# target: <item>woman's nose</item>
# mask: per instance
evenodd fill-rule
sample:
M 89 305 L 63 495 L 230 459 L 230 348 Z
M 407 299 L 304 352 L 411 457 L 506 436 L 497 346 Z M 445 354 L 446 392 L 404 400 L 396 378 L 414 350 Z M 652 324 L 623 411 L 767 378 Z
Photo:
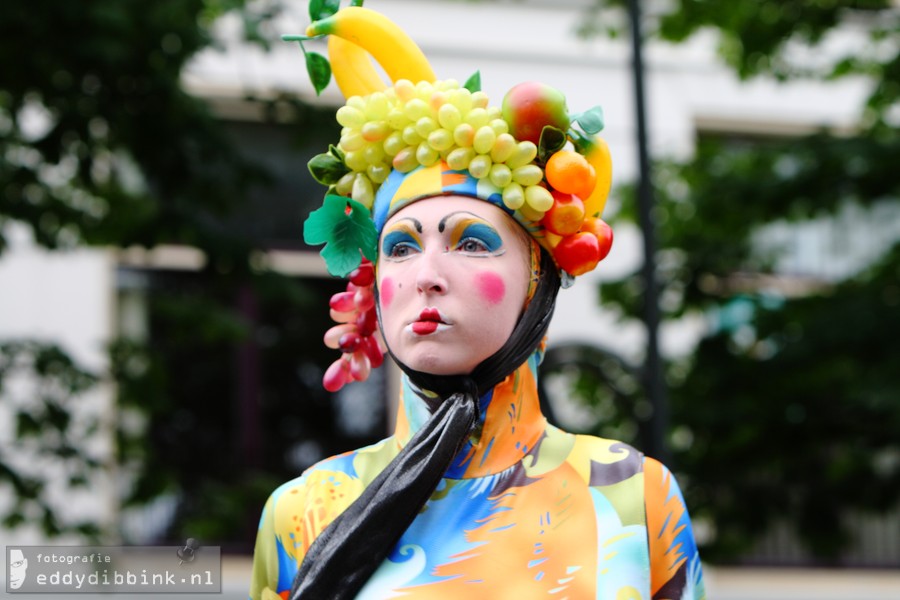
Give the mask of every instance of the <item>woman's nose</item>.
M 442 265 L 442 257 L 437 253 L 427 251 L 420 256 L 418 270 L 416 274 L 416 283 L 417 289 L 420 293 L 429 294 L 444 294 L 448 291 L 448 286 Z

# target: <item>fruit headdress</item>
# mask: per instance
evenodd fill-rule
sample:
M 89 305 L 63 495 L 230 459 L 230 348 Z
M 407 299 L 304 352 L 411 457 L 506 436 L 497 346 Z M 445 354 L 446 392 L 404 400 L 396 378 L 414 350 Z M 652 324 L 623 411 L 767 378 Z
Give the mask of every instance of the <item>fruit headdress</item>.
M 492 106 L 481 88 L 478 72 L 463 85 L 454 80 L 438 80 L 421 50 L 404 31 L 382 14 L 355 4 L 339 9 L 336 2 L 312 1 L 310 7 L 311 24 L 303 36 L 287 35 L 282 39 L 299 42 L 327 35 L 329 59 L 305 49 L 307 69 L 318 93 L 334 78 L 347 101 L 335 114 L 342 129 L 340 143 L 310 160 L 309 167 L 315 179 L 329 188 L 322 207 L 311 213 L 304 225 L 304 240 L 311 245 L 325 244 L 321 253 L 332 276 L 349 277 L 348 289 L 331 299 L 332 318 L 339 323 L 325 334 L 325 344 L 344 353 L 326 372 L 324 386 L 332 392 L 349 382 L 365 380 L 370 370 L 383 362 L 384 345 L 376 324 L 373 262 L 377 257 L 377 237 L 388 216 L 417 199 L 453 193 L 483 199 L 504 208 L 552 256 L 566 286 L 577 276 L 593 270 L 609 251 L 613 232 L 600 218 L 611 183 L 611 163 L 607 145 L 597 134 L 604 127 L 601 107 L 570 115 L 561 91 L 537 82 L 522 83 L 508 91 L 500 106 Z M 393 82 L 388 86 L 374 68 L 370 57 L 377 61 Z

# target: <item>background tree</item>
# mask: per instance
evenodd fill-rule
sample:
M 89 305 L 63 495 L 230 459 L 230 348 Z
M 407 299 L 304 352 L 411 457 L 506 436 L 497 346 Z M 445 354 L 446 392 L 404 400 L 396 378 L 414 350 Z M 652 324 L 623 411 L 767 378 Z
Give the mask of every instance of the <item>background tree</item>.
M 248 157 L 245 144 L 262 124 L 226 125 L 204 101 L 187 93 L 180 78 L 191 57 L 216 46 L 213 25 L 226 14 L 242 19 L 245 39 L 264 45 L 279 32 L 268 30 L 278 4 L 232 0 L 97 0 L 87 3 L 12 0 L 0 6 L 0 253 L 7 247 L 5 224 L 25 225 L 41 247 L 62 251 L 83 245 L 122 248 L 178 244 L 200 250 L 204 267 L 192 273 L 159 271 L 130 274 L 144 279 L 149 338 L 123 336 L 110 342 L 110 372 L 89 373 L 58 346 L 29 340 L 0 340 L 0 394 L 16 416 L 15 439 L 0 449 L 0 485 L 12 489 L 17 502 L 4 518 L 4 525 L 39 524 L 47 535 L 75 532 L 95 537 L 118 532 L 101 531 L 94 522 L 66 522 L 48 490 L 51 474 L 14 461 L 12 449 L 26 443 L 64 466 L 66 486 L 91 486 L 93 474 L 113 466 L 89 451 L 90 426 L 73 417 L 86 414 L 81 399 L 98 381 L 116 385 L 118 473 L 134 474 L 125 504 L 138 504 L 165 495 L 176 500 L 171 526 L 155 535 L 183 541 L 185 534 L 247 549 L 254 536 L 258 513 L 266 494 L 316 455 L 288 461 L 287 444 L 304 436 L 318 443 L 320 454 L 333 454 L 349 442 L 335 428 L 334 408 L 320 387 L 321 365 L 331 360 L 320 344 L 331 283 L 293 279 L 266 269 L 258 257 L 273 243 L 244 224 L 283 220 L 299 242 L 304 207 L 296 188 L 274 188 L 269 168 Z M 300 172 L 311 154 L 302 144 L 313 136 L 336 138 L 331 119 L 287 95 L 263 99 L 246 97 L 271 119 L 286 112 L 284 160 L 297 160 L 290 170 Z M 15 396 L 14 377 L 36 381 L 33 393 Z M 284 199 L 281 207 L 262 201 L 272 194 Z
M 715 533 L 704 553 L 706 559 L 733 559 L 776 522 L 788 523 L 820 560 L 838 561 L 851 536 L 845 520 L 852 511 L 881 512 L 896 509 L 900 498 L 900 439 L 895 434 L 900 423 L 900 356 L 892 349 L 900 333 L 898 271 L 899 245 L 888 245 L 874 263 L 851 277 L 802 286 L 781 276 L 777 266 L 783 250 L 759 243 L 761 231 L 770 225 L 833 218 L 837 228 L 849 206 L 896 220 L 898 213 L 900 145 L 896 131 L 900 81 L 900 11 L 888 0 L 815 2 L 797 0 L 716 2 L 677 0 L 662 5 L 649 24 L 658 39 L 678 44 L 700 30 L 716 30 L 722 59 L 743 78 L 773 76 L 779 79 L 865 77 L 871 90 L 859 113 L 859 128 L 850 134 L 823 130 L 802 138 L 734 139 L 701 136 L 695 156 L 683 163 L 658 161 L 655 167 L 656 216 L 661 249 L 657 258 L 665 317 L 673 320 L 688 314 L 705 314 L 712 325 L 693 354 L 668 364 L 672 411 L 672 443 L 677 469 L 685 473 L 690 506 L 715 524 Z M 631 319 L 640 315 L 641 285 L 637 274 L 602 289 L 603 302 Z M 858 38 L 841 52 L 823 49 L 838 31 Z M 619 217 L 636 221 L 632 202 L 626 201 Z M 586 24 L 586 31 L 598 31 L 599 21 Z
M 209 253 L 211 267 L 224 260 L 236 266 L 245 265 L 248 248 L 220 234 L 210 223 L 210 215 L 221 214 L 240 200 L 249 183 L 260 175 L 228 142 L 206 106 L 183 91 L 179 78 L 188 58 L 213 43 L 208 26 L 225 11 L 242 7 L 243 2 L 204 2 L 198 1 L 57 3 L 9 1 L 0 8 L 0 56 L 4 56 L 0 92 L 0 190 L 0 225 L 13 221 L 28 226 L 36 243 L 51 249 L 69 249 L 81 244 L 150 247 L 162 242 L 191 244 Z M 56 398 L 40 394 L 26 399 L 18 406 L 17 437 L 30 435 L 44 442 L 48 423 L 67 434 L 81 394 L 90 383 L 106 377 L 106 373 L 85 374 L 62 349 L 24 342 L 3 346 L 6 361 L 42 381 L 55 377 Z M 23 473 L 4 458 L 1 481 L 14 485 L 20 502 L 4 521 L 9 526 L 34 520 L 35 505 L 43 512 L 43 531 L 51 535 L 72 530 L 99 534 L 95 526 L 60 522 L 37 473 Z M 110 466 L 88 457 L 82 436 L 68 446 L 72 485 L 87 485 L 92 471 Z M 49 356 L 58 367 L 48 371 L 40 368 Z M 31 492 L 25 494 L 17 481 L 32 481 Z M 57 419 L 41 418 L 50 412 L 68 415 Z M 129 370 L 115 366 L 121 374 L 137 370 L 133 359 Z M 0 228 L 0 251 L 7 246 Z M 120 450 L 127 453 L 133 444 L 123 443 Z

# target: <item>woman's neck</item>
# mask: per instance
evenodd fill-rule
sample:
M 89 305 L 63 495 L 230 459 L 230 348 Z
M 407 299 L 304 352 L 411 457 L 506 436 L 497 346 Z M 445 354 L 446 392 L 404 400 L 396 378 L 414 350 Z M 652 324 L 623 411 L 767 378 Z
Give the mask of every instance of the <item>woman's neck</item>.
M 468 440 L 455 458 L 445 476 L 454 479 L 474 478 L 504 471 L 520 461 L 532 451 L 543 435 L 546 427 L 546 420 L 540 410 L 537 388 L 537 355 L 535 354 L 480 399 L 480 415 Z M 416 392 L 404 375 L 395 431 L 395 437 L 403 447 L 412 436 L 431 416 L 427 404 Z

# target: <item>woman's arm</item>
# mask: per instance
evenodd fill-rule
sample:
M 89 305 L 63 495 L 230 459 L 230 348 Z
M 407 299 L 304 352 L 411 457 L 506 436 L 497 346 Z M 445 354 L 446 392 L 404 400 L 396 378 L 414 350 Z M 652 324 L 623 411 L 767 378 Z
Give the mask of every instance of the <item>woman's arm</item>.
M 259 528 L 256 535 L 256 544 L 253 550 L 253 571 L 250 581 L 250 600 L 281 600 L 283 596 L 278 593 L 282 588 L 284 581 L 288 582 L 287 590 L 290 590 L 290 583 L 297 568 L 297 563 L 289 560 L 283 541 L 278 537 L 276 518 L 276 507 L 283 488 L 278 488 L 267 500 L 259 521 Z
M 651 591 L 653 600 L 676 599 L 702 600 L 706 598 L 702 575 L 702 570 L 689 515 L 677 482 L 671 472 L 655 459 L 644 457 L 644 470 L 645 501 L 650 552 L 651 570 Z
M 358 451 L 329 458 L 305 471 L 300 477 L 282 485 L 271 494 L 262 512 L 255 546 L 250 595 L 251 600 L 274 600 L 287 597 L 296 574 L 309 548 L 321 532 L 359 496 L 373 474 L 365 470 L 363 462 L 355 462 Z M 385 445 L 372 446 L 376 450 Z M 359 478 L 362 472 L 366 478 Z

